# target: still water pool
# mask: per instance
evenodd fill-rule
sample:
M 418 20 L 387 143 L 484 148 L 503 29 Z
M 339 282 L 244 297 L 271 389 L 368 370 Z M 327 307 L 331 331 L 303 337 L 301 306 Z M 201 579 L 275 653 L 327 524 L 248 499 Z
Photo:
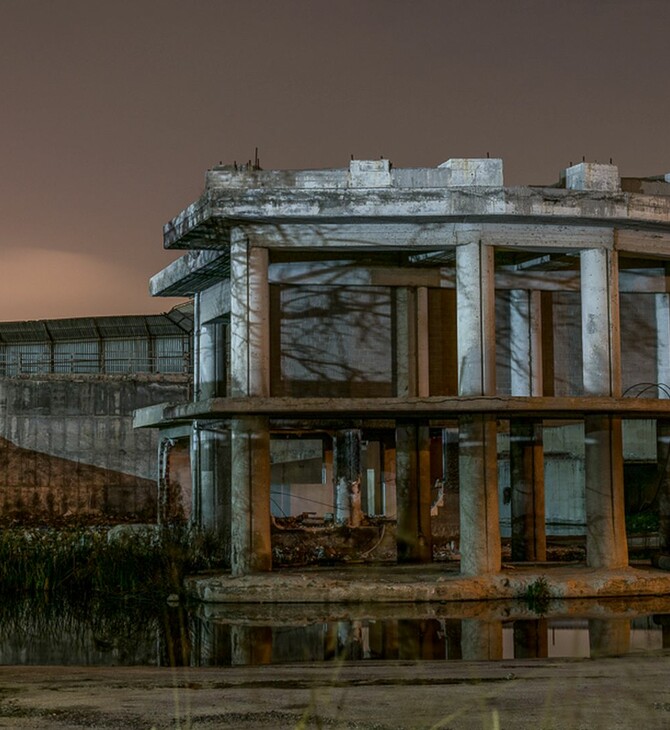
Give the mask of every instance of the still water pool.
M 38 601 L 5 602 L 0 613 L 0 665 L 121 665 L 226 666 L 297 662 L 393 660 L 481 660 L 488 661 L 528 658 L 616 656 L 636 652 L 655 652 L 670 647 L 670 601 L 667 597 L 641 600 L 576 601 L 550 602 L 540 614 L 521 602 L 482 602 L 370 606 L 337 604 L 156 606 L 127 603 L 102 603 L 85 607 Z

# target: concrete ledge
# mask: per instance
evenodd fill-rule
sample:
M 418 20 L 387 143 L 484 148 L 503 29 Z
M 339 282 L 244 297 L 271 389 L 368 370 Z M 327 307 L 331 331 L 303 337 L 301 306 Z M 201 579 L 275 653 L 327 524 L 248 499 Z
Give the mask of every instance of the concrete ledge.
M 529 586 L 540 579 L 545 579 L 550 599 L 596 598 L 670 595 L 670 573 L 649 567 L 614 570 L 599 570 L 580 565 L 544 565 L 540 567 L 509 568 L 500 573 L 467 578 L 456 572 L 455 564 L 433 564 L 425 566 L 365 566 L 287 570 L 237 577 L 225 574 L 203 577 L 196 576 L 186 579 L 186 590 L 193 597 L 205 603 L 382 603 L 475 601 L 517 599 L 525 594 Z

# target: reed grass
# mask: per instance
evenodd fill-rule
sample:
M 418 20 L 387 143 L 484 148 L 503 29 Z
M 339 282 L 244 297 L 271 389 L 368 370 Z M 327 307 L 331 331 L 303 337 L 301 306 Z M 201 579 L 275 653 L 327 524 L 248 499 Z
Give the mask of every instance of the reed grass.
M 112 538 L 106 529 L 81 527 L 60 529 L 46 528 L 9 528 L 0 530 L 0 590 L 5 594 L 72 593 L 81 597 L 96 594 L 142 597 L 161 600 L 171 593 L 181 594 L 184 574 L 221 565 L 222 558 L 217 552 L 217 543 L 209 536 L 185 527 L 159 527 L 121 534 Z

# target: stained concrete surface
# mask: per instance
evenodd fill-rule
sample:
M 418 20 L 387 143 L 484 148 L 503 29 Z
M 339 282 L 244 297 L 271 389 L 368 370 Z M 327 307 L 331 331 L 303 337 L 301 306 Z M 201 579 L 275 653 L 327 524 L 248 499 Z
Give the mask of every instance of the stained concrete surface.
M 186 580 L 186 591 L 205 603 L 331 603 L 338 602 L 361 603 L 501 600 L 518 598 L 524 595 L 529 586 L 540 581 L 546 584 L 547 597 L 555 599 L 670 595 L 670 572 L 643 565 L 612 570 L 590 568 L 582 564 L 554 565 L 549 563 L 532 565 L 506 565 L 504 571 L 470 577 L 460 576 L 456 562 L 415 565 L 356 565 L 338 568 L 317 568 L 291 569 L 233 577 L 228 573 L 193 577 Z
M 217 669 L 0 667 L 0 728 L 72 730 L 93 727 L 103 730 L 134 728 L 146 730 L 216 728 L 358 728 L 362 730 L 397 730 L 405 728 L 467 730 L 574 730 L 622 730 L 636 727 L 657 730 L 670 726 L 670 653 L 594 660 L 515 660 L 496 662 L 409 662 L 273 666 Z

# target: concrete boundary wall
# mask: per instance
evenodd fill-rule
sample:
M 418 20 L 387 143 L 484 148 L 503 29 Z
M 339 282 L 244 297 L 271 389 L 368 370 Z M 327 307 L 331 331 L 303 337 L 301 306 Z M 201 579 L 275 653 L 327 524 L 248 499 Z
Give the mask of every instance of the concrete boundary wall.
M 29 378 L 0 378 L 0 520 L 30 520 L 89 519 L 122 521 L 131 519 L 156 520 L 157 433 L 133 430 L 132 424 L 133 409 L 168 400 L 182 400 L 188 396 L 190 377 L 181 375 L 93 376 L 61 376 L 52 375 Z

